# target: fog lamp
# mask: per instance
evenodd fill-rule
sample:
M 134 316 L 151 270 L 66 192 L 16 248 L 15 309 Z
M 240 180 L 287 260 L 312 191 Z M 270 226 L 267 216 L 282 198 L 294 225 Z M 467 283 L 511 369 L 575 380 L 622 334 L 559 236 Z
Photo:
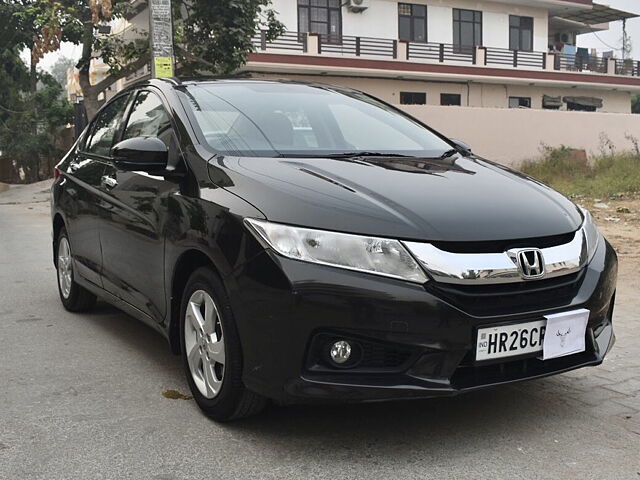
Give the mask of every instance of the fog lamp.
M 352 349 L 351 345 L 347 341 L 341 340 L 334 343 L 331 347 L 330 352 L 330 356 L 333 362 L 337 364 L 343 364 L 348 361 L 351 355 Z

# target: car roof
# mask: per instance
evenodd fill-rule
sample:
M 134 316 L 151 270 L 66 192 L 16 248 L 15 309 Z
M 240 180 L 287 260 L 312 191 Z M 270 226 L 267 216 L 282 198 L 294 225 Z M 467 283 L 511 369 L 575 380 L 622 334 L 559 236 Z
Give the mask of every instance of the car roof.
M 263 79 L 239 77 L 204 76 L 202 77 L 175 77 L 159 79 L 144 79 L 129 86 L 124 90 L 129 90 L 139 88 L 146 86 L 155 86 L 162 90 L 167 89 L 172 89 L 184 86 L 190 86 L 212 84 L 248 84 L 253 83 L 279 85 L 295 85 L 322 88 L 338 92 L 359 92 L 358 90 L 343 86 L 327 84 L 318 82 L 312 82 L 287 79 Z

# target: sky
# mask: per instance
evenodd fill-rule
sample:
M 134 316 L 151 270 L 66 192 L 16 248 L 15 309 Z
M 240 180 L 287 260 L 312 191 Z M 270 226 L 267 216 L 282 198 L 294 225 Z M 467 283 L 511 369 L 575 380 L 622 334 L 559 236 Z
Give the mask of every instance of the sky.
M 611 50 L 615 47 L 620 57 L 622 34 L 622 22 L 615 22 L 610 24 L 610 30 L 593 34 L 579 35 L 578 46 L 590 48 L 597 48 L 599 52 Z M 632 57 L 636 59 L 640 60 L 640 18 L 627 20 L 627 31 L 633 44 Z M 625 11 L 640 14 L 640 0 L 596 0 L 596 3 L 601 3 Z
M 610 30 L 593 34 L 579 35 L 578 46 L 590 48 L 596 48 L 599 52 L 612 50 L 616 50 L 620 56 L 622 33 L 622 22 L 615 22 L 610 24 Z M 40 62 L 39 67 L 48 71 L 58 58 L 62 56 L 78 59 L 81 54 L 81 46 L 65 43 L 63 43 L 59 51 L 47 54 Z M 632 41 L 633 45 L 632 57 L 636 59 L 640 60 L 640 18 L 627 20 L 627 31 Z M 640 14 L 640 0 L 596 0 L 600 3 L 606 4 L 614 8 Z

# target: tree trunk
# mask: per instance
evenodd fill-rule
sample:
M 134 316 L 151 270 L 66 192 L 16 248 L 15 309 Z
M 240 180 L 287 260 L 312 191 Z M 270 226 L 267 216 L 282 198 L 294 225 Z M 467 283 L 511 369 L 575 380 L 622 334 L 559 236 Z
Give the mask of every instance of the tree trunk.
M 88 87 L 84 86 L 82 81 L 80 82 L 83 93 L 83 103 L 87 116 L 87 121 L 91 121 L 96 114 L 100 107 L 100 103 L 98 99 L 99 92 L 95 88 L 90 86 Z M 87 83 L 89 83 L 87 78 Z M 82 79 L 82 73 L 81 76 Z
M 91 121 L 99 108 L 98 97 L 98 92 L 91 86 L 90 79 L 90 65 L 92 57 L 92 47 L 94 40 L 94 26 L 92 22 L 90 11 L 86 11 L 84 20 L 82 40 L 83 44 L 82 54 L 77 66 L 79 70 L 79 81 L 83 94 L 83 101 L 87 116 L 88 121 Z
M 84 28 L 82 37 L 83 47 L 82 54 L 80 59 L 76 66 L 79 70 L 79 81 L 83 94 L 83 101 L 87 116 L 87 120 L 91 121 L 101 106 L 98 100 L 99 94 L 104 91 L 110 86 L 118 80 L 138 70 L 143 67 L 149 62 L 150 58 L 149 54 L 144 55 L 131 63 L 116 74 L 111 74 L 95 85 L 91 85 L 90 80 L 90 63 L 93 55 L 92 48 L 94 40 L 94 26 L 91 19 L 91 14 L 88 10 L 87 16 L 84 20 Z
M 86 63 L 87 66 L 85 70 L 84 67 L 80 69 L 80 85 L 83 92 L 84 104 L 88 121 L 91 121 L 100 107 L 98 99 L 98 95 L 118 80 L 138 70 L 146 65 L 150 61 L 150 56 L 146 54 L 131 63 L 121 70 L 116 74 L 111 74 L 95 85 L 91 85 L 89 79 L 89 62 Z
M 35 65 L 32 60 L 30 67 L 30 92 L 34 94 L 37 90 L 37 74 L 36 65 Z

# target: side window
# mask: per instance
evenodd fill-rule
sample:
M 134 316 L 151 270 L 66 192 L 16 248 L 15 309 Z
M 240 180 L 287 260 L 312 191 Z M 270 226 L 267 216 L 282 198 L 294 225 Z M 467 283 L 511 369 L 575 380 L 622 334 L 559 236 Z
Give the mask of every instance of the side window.
M 108 105 L 101 111 L 94 123 L 90 137 L 86 141 L 84 150 L 97 155 L 108 156 L 121 123 L 124 110 L 127 103 L 128 95 L 124 95 L 116 99 Z
M 149 91 L 142 91 L 138 95 L 133 105 L 123 137 L 125 139 L 142 136 L 145 137 L 151 136 L 160 138 L 168 147 L 171 147 L 172 141 L 172 129 L 169 115 L 158 96 L 154 93 Z

